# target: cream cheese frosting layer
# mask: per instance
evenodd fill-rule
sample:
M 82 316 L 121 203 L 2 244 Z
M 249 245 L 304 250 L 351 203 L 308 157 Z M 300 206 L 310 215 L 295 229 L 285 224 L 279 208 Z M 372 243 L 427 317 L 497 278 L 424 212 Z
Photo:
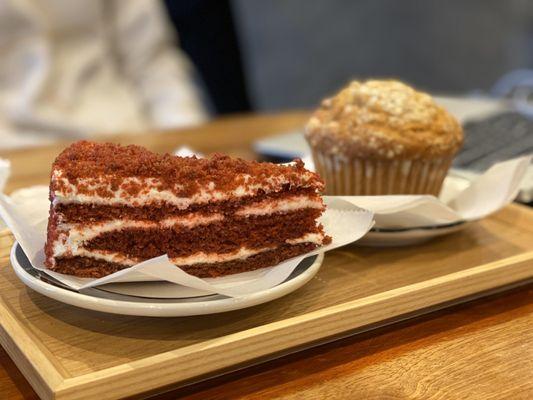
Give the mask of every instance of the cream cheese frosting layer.
M 299 195 L 301 196 L 294 196 L 278 199 L 267 199 L 242 207 L 234 213 L 239 216 L 266 215 L 276 213 L 284 213 L 310 208 L 319 209 L 323 209 L 324 205 L 321 199 L 317 196 Z
M 115 219 L 103 222 L 76 224 L 59 222 L 57 229 L 61 234 L 59 238 L 62 242 L 72 245 L 93 239 L 99 235 L 104 233 L 126 229 L 160 229 L 182 227 L 186 229 L 190 229 L 200 225 L 205 225 L 224 220 L 225 216 L 221 213 L 205 214 L 198 212 L 193 212 L 180 216 L 166 218 L 159 221 L 149 221 L 125 219 Z M 260 216 L 278 213 L 287 213 L 309 208 L 320 209 L 324 207 L 322 201 L 319 197 L 312 197 L 305 195 L 300 195 L 281 199 L 267 200 L 256 202 L 238 209 L 234 214 L 239 217 Z
M 54 257 L 60 258 L 64 256 L 69 257 L 81 256 L 123 265 L 128 266 L 132 266 L 142 261 L 137 258 L 129 257 L 122 253 L 103 250 L 89 250 L 80 246 L 57 243 L 54 247 Z M 266 251 L 275 249 L 275 247 L 267 247 L 259 249 L 250 249 L 243 247 L 237 251 L 229 253 L 211 253 L 199 252 L 189 256 L 175 258 L 171 258 L 170 261 L 177 266 L 198 264 L 201 263 L 219 263 L 241 259 L 245 259 L 249 257 Z M 324 236 L 321 234 L 307 234 L 299 238 L 285 241 L 288 244 L 311 243 L 319 245 L 323 243 Z
M 207 215 L 192 213 L 184 216 L 171 217 L 158 221 L 143 221 L 123 219 L 116 219 L 104 222 L 99 222 L 91 224 L 72 224 L 66 223 L 58 224 L 58 231 L 62 232 L 64 241 L 71 243 L 88 241 L 104 233 L 126 229 L 162 229 L 180 227 L 190 229 L 200 225 L 205 225 L 223 220 L 225 215 L 219 213 Z
M 78 203 L 84 203 L 100 205 L 117 205 L 140 206 L 158 203 L 165 203 L 175 206 L 180 209 L 185 209 L 193 204 L 203 204 L 215 201 L 222 201 L 230 199 L 256 195 L 260 191 L 267 193 L 279 191 L 283 189 L 285 185 L 292 183 L 286 176 L 273 176 L 265 179 L 263 183 L 254 183 L 252 176 L 244 174 L 238 177 L 245 183 L 230 191 L 217 190 L 213 181 L 199 189 L 197 193 L 187 197 L 181 197 L 177 195 L 184 188 L 179 185 L 175 185 L 174 190 L 162 189 L 163 185 L 160 179 L 151 178 L 125 177 L 118 184 L 114 176 L 103 176 L 92 178 L 80 178 L 74 183 L 69 180 L 61 170 L 54 170 L 52 174 L 52 186 L 60 189 L 52 191 L 53 204 Z M 313 175 L 309 171 L 307 179 L 311 181 Z M 136 190 L 132 191 L 133 186 Z

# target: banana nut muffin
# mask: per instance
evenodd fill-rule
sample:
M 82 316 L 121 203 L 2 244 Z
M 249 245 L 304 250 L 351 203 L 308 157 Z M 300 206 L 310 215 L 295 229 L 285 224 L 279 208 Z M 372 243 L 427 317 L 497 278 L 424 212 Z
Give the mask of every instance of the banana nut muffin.
M 430 95 L 418 91 L 400 82 L 392 80 L 371 80 L 364 82 L 354 81 L 332 98 L 324 100 L 308 122 L 305 134 L 311 147 L 317 171 L 326 180 L 326 193 L 339 195 L 427 194 L 438 195 L 453 158 L 463 143 L 462 128 L 455 118 L 434 102 Z

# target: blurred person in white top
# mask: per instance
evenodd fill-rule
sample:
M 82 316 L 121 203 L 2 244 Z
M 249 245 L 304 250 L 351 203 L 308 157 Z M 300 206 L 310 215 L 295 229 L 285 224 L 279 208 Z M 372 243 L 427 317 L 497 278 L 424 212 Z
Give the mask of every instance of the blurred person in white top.
M 173 39 L 160 2 L 149 0 L 0 0 L 0 147 L 9 147 L 9 142 L 30 133 L 28 141 L 45 133 L 74 137 L 82 137 L 89 133 L 139 132 L 148 129 L 187 126 L 206 121 L 207 115 L 191 76 L 191 67 L 183 53 L 173 45 Z

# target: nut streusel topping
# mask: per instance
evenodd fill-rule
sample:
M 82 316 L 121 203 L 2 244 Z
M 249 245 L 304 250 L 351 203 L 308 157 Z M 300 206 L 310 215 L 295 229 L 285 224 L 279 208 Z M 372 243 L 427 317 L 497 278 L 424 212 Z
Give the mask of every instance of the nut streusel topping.
M 403 83 L 392 80 L 381 81 L 377 80 L 370 80 L 365 82 L 354 81 L 333 97 L 323 101 L 306 126 L 306 136 L 312 147 L 317 148 L 326 153 L 349 157 L 363 157 L 383 159 L 423 159 L 450 156 L 459 149 L 463 141 L 462 128 L 455 118 L 434 102 L 428 94 L 416 91 Z

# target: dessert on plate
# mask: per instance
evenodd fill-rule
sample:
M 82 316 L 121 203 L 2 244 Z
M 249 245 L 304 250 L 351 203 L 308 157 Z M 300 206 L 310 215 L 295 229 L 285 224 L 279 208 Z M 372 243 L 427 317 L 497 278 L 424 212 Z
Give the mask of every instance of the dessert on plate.
M 461 126 L 453 116 L 434 102 L 430 95 L 418 91 L 400 82 L 392 80 L 370 80 L 365 82 L 354 81 L 334 96 L 324 100 L 306 125 L 305 135 L 311 147 L 317 171 L 325 180 L 327 194 L 344 195 L 432 194 L 437 196 L 453 159 L 463 142 L 463 132 Z
M 287 166 L 249 161 L 218 155 L 205 159 L 156 154 L 137 146 L 124 146 L 81 141 L 70 146 L 59 155 L 52 166 L 50 189 L 51 205 L 45 250 L 47 267 L 57 272 L 84 277 L 101 277 L 154 257 L 167 254 L 171 262 L 191 274 L 201 277 L 213 277 L 242 272 L 275 265 L 286 259 L 308 252 L 330 241 L 317 219 L 325 209 L 320 194 L 324 184 L 317 175 L 305 169 L 301 160 Z

